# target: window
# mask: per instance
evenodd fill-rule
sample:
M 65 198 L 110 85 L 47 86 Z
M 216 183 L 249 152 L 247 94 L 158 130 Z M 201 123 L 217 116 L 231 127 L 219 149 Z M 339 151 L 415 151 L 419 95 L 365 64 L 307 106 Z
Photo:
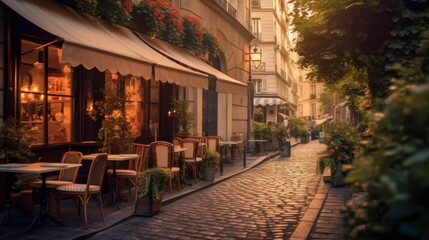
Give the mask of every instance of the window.
M 265 90 L 264 81 L 261 79 L 253 79 L 254 87 L 254 92 L 256 93 L 260 92 L 264 92 Z
M 316 103 L 312 103 L 311 106 L 311 115 L 312 119 L 314 119 L 316 115 Z
M 317 85 L 314 84 L 310 85 L 311 91 L 310 95 L 310 99 L 316 99 L 316 86 Z
M 256 38 L 259 40 L 261 40 L 262 36 L 261 25 L 261 19 L 259 18 L 252 18 L 252 33 L 255 37 Z
M 119 91 L 125 91 L 125 95 L 127 99 L 125 103 L 125 112 L 127 120 L 130 124 L 131 130 L 135 137 L 139 137 L 140 136 L 144 120 L 144 112 L 143 108 L 144 104 L 144 88 L 143 84 L 145 80 L 140 77 L 133 76 L 129 75 L 124 77 L 119 74 L 111 73 L 106 70 L 105 79 L 105 89 L 113 89 Z
M 37 145 L 52 144 L 70 142 L 72 138 L 71 134 L 73 125 L 73 111 L 72 70 L 71 66 L 60 62 L 62 51 L 60 48 L 52 46 L 36 49 L 41 45 L 30 41 L 21 40 L 21 59 L 19 77 L 20 101 L 21 107 L 20 118 L 23 125 L 28 127 L 28 133 L 34 140 L 32 145 Z

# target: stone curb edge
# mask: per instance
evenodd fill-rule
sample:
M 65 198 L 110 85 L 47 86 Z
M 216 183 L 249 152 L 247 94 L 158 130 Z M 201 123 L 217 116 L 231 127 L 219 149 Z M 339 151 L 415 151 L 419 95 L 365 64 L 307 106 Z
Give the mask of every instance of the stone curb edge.
M 322 175 L 319 185 L 318 190 L 306 211 L 303 217 L 296 228 L 291 237 L 290 240 L 306 240 L 309 236 L 319 215 L 325 201 L 330 188 L 330 184 L 325 183 Z

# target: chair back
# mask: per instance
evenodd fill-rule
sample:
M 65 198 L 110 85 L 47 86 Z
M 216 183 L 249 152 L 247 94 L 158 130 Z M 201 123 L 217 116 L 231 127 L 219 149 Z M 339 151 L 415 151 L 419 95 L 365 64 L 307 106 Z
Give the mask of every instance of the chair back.
M 132 144 L 133 148 L 133 153 L 138 155 L 138 158 L 134 161 L 130 161 L 129 169 L 132 170 L 136 171 L 137 173 L 142 172 L 148 168 L 149 153 L 150 145 L 144 144 L 134 143 Z
M 207 136 L 206 139 L 207 149 L 215 151 L 219 151 L 219 147 L 220 137 L 216 136 Z
M 188 159 L 192 159 L 196 160 L 198 152 L 199 145 L 199 141 L 195 139 L 189 138 L 187 138 L 182 140 L 182 147 L 188 149 L 183 152 L 183 157 L 185 160 Z
M 230 140 L 233 141 L 237 141 L 242 142 L 243 140 L 242 136 L 240 135 L 234 135 L 230 137 Z
M 173 137 L 172 140 L 173 145 L 176 146 L 181 146 L 182 138 L 178 137 Z
M 172 166 L 174 149 L 174 145 L 171 143 L 164 141 L 155 141 L 150 144 L 150 146 L 154 163 L 155 166 L 167 168 L 171 168 Z
M 99 186 L 101 187 L 105 173 L 107 162 L 107 154 L 105 153 L 101 153 L 103 154 L 98 154 L 94 160 L 93 159 L 89 170 L 87 184 L 87 192 L 88 190 L 90 185 L 94 185 Z
M 74 167 L 76 168 L 72 168 L 61 170 L 59 174 L 59 179 L 57 180 L 64 181 L 75 182 L 78 173 L 79 167 Z M 82 154 L 81 152 L 73 151 L 69 151 L 65 153 L 64 154 L 61 162 L 64 163 L 81 164 L 82 160 Z

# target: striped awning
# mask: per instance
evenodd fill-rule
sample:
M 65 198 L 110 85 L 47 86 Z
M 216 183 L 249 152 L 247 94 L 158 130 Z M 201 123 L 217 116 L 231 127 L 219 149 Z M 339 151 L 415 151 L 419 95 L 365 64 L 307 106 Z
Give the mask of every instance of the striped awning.
M 284 105 L 288 103 L 284 100 L 276 97 L 272 98 L 263 98 L 255 97 L 253 101 L 254 102 L 254 106 L 264 106 L 271 105 L 269 106 L 278 105 Z

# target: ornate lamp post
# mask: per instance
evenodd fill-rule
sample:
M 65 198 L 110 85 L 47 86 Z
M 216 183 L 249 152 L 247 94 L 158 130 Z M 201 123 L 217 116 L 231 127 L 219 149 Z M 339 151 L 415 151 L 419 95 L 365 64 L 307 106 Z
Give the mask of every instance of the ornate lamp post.
M 245 61 L 249 61 L 249 70 L 248 91 L 248 97 L 247 118 L 247 131 L 244 151 L 243 152 L 243 167 L 246 168 L 246 151 L 248 151 L 249 147 L 249 142 L 251 130 L 251 124 L 253 108 L 253 95 L 254 89 L 252 79 L 251 68 L 252 68 L 251 64 L 253 63 L 253 66 L 257 69 L 258 69 L 262 61 L 262 50 L 260 46 L 258 45 L 250 45 L 249 48 L 249 53 L 246 53 L 246 55 L 250 55 L 250 59 Z

